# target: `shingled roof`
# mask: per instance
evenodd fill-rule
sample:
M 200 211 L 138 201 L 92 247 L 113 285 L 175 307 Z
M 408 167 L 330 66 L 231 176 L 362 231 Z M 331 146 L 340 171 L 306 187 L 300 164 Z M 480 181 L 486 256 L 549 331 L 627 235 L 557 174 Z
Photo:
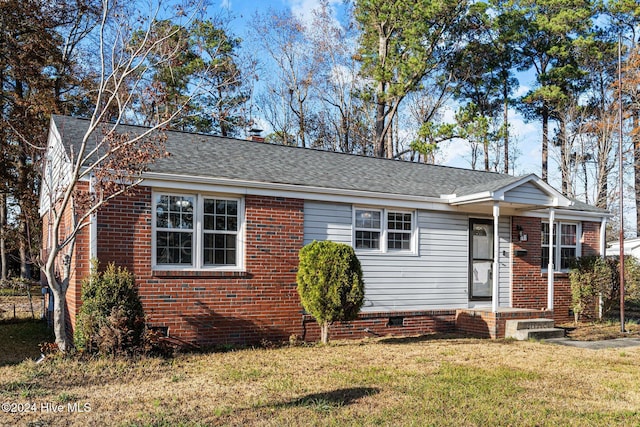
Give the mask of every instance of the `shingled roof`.
M 164 174 L 223 179 L 262 183 L 273 183 L 318 188 L 362 191 L 386 194 L 439 198 L 444 195 L 462 195 L 498 189 L 517 181 L 522 178 L 506 174 L 378 158 L 271 144 L 195 133 L 167 131 L 166 149 L 171 155 L 150 165 L 149 171 Z M 88 126 L 88 120 L 64 116 L 54 116 L 53 119 L 66 148 L 79 143 Z M 142 132 L 145 128 L 134 126 L 119 126 L 121 132 Z M 580 211 L 595 208 L 582 204 Z

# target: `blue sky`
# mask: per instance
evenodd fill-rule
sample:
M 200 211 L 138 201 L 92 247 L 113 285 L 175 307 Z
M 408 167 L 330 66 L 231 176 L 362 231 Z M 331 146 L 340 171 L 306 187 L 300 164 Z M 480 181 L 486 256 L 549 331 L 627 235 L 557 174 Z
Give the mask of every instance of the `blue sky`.
M 311 16 L 311 11 L 319 6 L 319 0 L 273 0 L 269 1 L 253 0 L 214 0 L 209 9 L 211 14 L 229 14 L 231 19 L 229 23 L 230 30 L 240 37 L 244 36 L 245 29 L 255 12 L 262 12 L 270 8 L 277 9 L 289 9 L 298 16 L 307 17 Z M 541 134 L 540 127 L 537 122 L 526 123 L 520 115 L 512 110 L 510 117 L 514 142 L 518 145 L 519 153 L 515 161 L 516 174 L 536 173 L 540 176 L 541 162 Z M 441 148 L 440 160 L 442 164 L 460 167 L 470 167 L 470 158 L 468 149 L 466 144 L 450 143 Z M 527 92 L 534 83 L 532 75 L 523 74 L 520 78 L 520 87 L 516 95 L 521 95 Z M 559 184 L 559 174 L 553 158 L 551 158 L 549 172 L 553 183 L 557 178 Z M 339 13 L 343 0 L 330 0 L 330 4 Z M 450 110 L 443 115 L 452 119 L 454 113 Z

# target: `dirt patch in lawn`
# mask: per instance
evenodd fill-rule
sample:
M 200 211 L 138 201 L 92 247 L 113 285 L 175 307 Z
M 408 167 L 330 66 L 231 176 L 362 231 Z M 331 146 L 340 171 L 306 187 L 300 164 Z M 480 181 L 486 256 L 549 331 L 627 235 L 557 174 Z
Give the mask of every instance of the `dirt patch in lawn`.
M 582 341 L 590 341 L 607 340 L 619 338 L 640 338 L 640 326 L 636 323 L 626 323 L 625 328 L 626 332 L 621 332 L 619 322 L 606 321 L 604 322 L 579 322 L 578 324 L 570 323 L 558 325 L 567 331 L 567 337 L 573 340 Z

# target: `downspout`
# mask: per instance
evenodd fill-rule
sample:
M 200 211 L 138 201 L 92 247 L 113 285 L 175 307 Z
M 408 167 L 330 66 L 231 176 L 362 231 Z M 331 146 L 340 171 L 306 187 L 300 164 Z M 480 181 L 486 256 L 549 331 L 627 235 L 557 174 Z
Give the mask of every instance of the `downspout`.
M 549 247 L 548 274 L 548 281 L 547 310 L 553 311 L 554 307 L 554 265 L 553 261 L 555 255 L 553 250 L 555 237 L 554 235 L 554 231 L 555 211 L 553 207 L 549 211 L 549 239 L 548 243 Z
M 499 217 L 500 213 L 499 202 L 495 201 L 493 207 L 494 234 L 493 267 L 493 271 L 492 310 L 495 314 L 498 310 L 499 304 L 499 258 L 500 254 L 499 249 Z

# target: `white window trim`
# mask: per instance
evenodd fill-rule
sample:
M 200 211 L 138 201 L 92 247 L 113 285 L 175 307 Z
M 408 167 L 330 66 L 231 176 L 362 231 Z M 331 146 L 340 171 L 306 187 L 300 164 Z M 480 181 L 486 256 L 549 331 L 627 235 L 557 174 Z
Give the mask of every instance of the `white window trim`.
M 233 197 L 212 193 L 179 192 L 169 191 L 153 190 L 151 207 L 152 235 L 151 255 L 152 263 L 152 270 L 159 271 L 218 271 L 243 272 L 245 267 L 245 230 L 244 199 L 240 197 Z M 191 265 L 179 264 L 157 264 L 156 253 L 156 238 L 157 224 L 156 209 L 157 195 L 178 196 L 191 196 L 195 198 L 194 207 L 194 223 L 192 244 L 193 258 L 193 262 Z M 204 215 L 204 199 L 213 199 L 235 201 L 238 203 L 238 228 L 236 236 L 236 265 L 205 265 L 203 245 L 204 241 L 204 231 L 203 227 Z M 177 229 L 174 231 L 181 231 Z
M 352 246 L 358 254 L 373 254 L 391 256 L 397 255 L 401 256 L 412 255 L 418 255 L 417 244 L 418 228 L 417 211 L 415 210 L 388 208 L 384 208 L 364 206 L 352 206 Z M 381 212 L 380 245 L 380 249 L 356 248 L 356 231 L 362 230 L 365 231 L 378 231 L 374 229 L 356 228 L 356 211 L 360 210 L 376 211 Z M 410 249 L 406 250 L 388 249 L 388 231 L 395 232 L 395 230 L 388 230 L 388 213 L 406 213 L 411 214 L 411 228 Z
M 554 273 L 564 273 L 569 272 L 570 268 L 560 269 L 561 261 L 561 248 L 573 248 L 575 245 L 561 245 L 561 229 L 562 225 L 576 225 L 576 258 L 581 256 L 581 249 L 583 237 L 582 236 L 582 222 L 570 221 L 566 221 L 554 221 L 554 225 L 556 226 L 556 231 L 553 236 L 555 241 L 554 249 Z M 548 267 L 542 267 L 541 265 L 542 272 L 548 272 Z M 549 221 L 542 221 L 542 224 L 549 224 Z M 542 244 L 542 229 L 541 232 L 541 247 L 545 247 Z

